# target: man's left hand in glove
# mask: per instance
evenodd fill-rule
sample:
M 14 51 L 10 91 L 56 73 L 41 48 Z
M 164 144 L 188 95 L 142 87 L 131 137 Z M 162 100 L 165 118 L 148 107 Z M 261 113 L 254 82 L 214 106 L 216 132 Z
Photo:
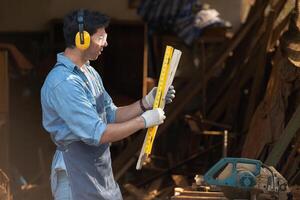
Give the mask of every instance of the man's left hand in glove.
M 156 94 L 157 90 L 157 87 L 154 87 L 142 100 L 142 101 L 144 108 L 148 110 L 148 109 L 152 109 Z M 175 97 L 175 94 L 176 92 L 173 85 L 171 85 L 168 89 L 166 96 L 166 104 L 168 104 L 172 102 Z

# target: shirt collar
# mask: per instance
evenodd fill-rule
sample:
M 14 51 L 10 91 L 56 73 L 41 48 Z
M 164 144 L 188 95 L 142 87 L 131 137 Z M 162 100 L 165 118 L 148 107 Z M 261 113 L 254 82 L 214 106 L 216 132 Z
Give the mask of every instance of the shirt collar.
M 69 59 L 69 58 L 64 55 L 64 52 L 60 52 L 62 53 L 58 53 L 57 56 L 57 62 L 61 63 L 67 67 L 68 68 L 72 70 L 77 66 Z M 88 66 L 90 65 L 90 61 L 87 61 L 86 64 Z

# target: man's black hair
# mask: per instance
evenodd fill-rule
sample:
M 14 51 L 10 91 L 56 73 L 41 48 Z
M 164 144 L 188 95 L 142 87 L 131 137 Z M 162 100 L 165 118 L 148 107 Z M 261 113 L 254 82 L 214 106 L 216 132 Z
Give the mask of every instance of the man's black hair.
M 109 17 L 97 11 L 92 11 L 84 9 L 83 11 L 84 29 L 86 31 L 92 36 L 97 30 L 99 28 L 105 28 L 109 25 L 109 21 L 110 21 Z M 75 37 L 79 29 L 77 18 L 79 10 L 75 10 L 66 15 L 64 18 L 63 30 L 66 47 L 71 47 L 72 49 L 75 45 Z

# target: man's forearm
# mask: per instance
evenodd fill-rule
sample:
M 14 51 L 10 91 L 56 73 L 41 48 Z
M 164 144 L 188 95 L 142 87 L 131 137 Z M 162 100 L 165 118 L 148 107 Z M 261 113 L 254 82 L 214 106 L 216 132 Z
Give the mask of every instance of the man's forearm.
M 144 128 L 145 127 L 145 123 L 143 118 L 139 116 L 140 117 L 136 117 L 126 122 L 118 123 L 108 124 L 106 129 L 101 137 L 100 142 L 100 144 L 118 141 L 123 139 L 134 133 L 139 130 Z
M 138 101 L 134 103 L 127 106 L 119 107 L 118 108 L 116 112 L 116 123 L 124 122 L 134 118 L 142 114 L 143 112 L 142 107 L 141 109 L 140 102 Z M 145 105 L 144 101 L 143 104 L 144 105 Z

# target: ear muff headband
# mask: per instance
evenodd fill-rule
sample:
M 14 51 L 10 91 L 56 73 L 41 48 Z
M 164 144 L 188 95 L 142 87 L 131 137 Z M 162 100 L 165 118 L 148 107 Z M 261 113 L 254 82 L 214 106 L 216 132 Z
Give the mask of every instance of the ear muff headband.
M 90 44 L 90 34 L 86 31 L 84 31 L 84 12 L 83 10 L 79 10 L 77 14 L 77 20 L 79 32 L 78 31 L 75 37 L 75 43 L 76 47 L 82 50 L 84 50 L 88 48 Z

